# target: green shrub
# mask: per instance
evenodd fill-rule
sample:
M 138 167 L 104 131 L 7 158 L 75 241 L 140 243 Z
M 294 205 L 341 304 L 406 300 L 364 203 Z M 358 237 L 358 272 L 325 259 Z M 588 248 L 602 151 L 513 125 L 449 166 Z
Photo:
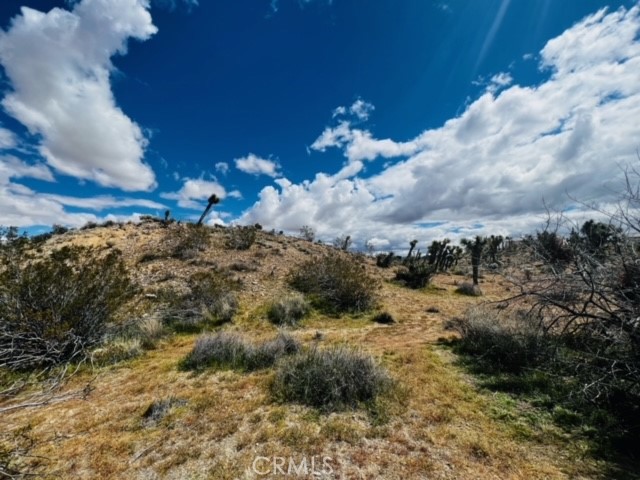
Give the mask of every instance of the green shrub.
M 183 228 L 178 229 L 175 234 L 176 238 L 171 256 L 178 259 L 187 260 L 195 258 L 209 247 L 210 243 L 210 231 L 207 227 L 190 224 L 186 224 Z
M 479 308 L 473 308 L 468 311 L 463 318 L 455 319 L 448 325 L 460 334 L 460 339 L 457 345 L 457 350 L 461 353 L 473 356 L 488 370 L 518 373 L 524 369 L 536 367 L 550 360 L 553 356 L 555 351 L 553 339 L 545 333 L 538 320 L 531 316 L 526 314 L 501 315 L 491 310 Z
M 235 250 L 247 250 L 254 244 L 257 234 L 257 229 L 253 226 L 235 226 L 227 230 L 227 237 L 226 244 L 227 248 Z
M 189 280 L 190 293 L 181 297 L 165 311 L 165 322 L 175 330 L 183 332 L 198 332 L 206 325 L 213 326 L 218 326 L 232 320 L 238 308 L 238 303 L 235 292 L 238 287 L 238 283 L 232 281 L 220 272 L 210 271 L 211 272 L 196 273 Z
M 251 371 L 271 367 L 280 357 L 297 353 L 300 349 L 299 343 L 291 336 L 281 333 L 274 339 L 255 345 L 247 343 L 240 335 L 222 332 L 212 335 L 204 335 L 198 338 L 193 349 L 182 362 L 182 368 L 189 370 L 199 370 L 210 367 L 227 368 L 246 371 Z
M 26 260 L 20 255 L 3 256 L 3 264 L 0 274 L 0 365 L 14 370 L 40 368 L 85 358 L 88 351 L 100 344 L 106 331 L 107 325 L 118 308 L 133 295 L 134 291 L 119 251 L 113 250 L 106 255 L 99 255 L 97 251 L 82 247 L 64 247 L 41 259 Z
M 404 266 L 400 267 L 396 273 L 395 278 L 409 288 L 416 289 L 425 287 L 431 280 L 436 271 L 436 267 L 427 263 L 425 258 L 420 258 L 412 257 L 406 261 Z
M 379 367 L 371 357 L 362 353 L 342 346 L 328 349 L 321 349 L 314 347 L 281 363 L 271 386 L 272 393 L 277 400 L 300 403 L 326 411 L 333 411 L 356 407 L 362 403 L 372 402 L 391 387 L 392 381 L 386 372 Z
M 267 314 L 270 321 L 277 325 L 281 325 L 294 326 L 309 313 L 310 309 L 309 302 L 301 295 L 290 295 L 275 302 L 270 306 Z
M 353 257 L 335 252 L 326 256 L 309 260 L 300 265 L 289 273 L 289 282 L 292 287 L 303 293 L 309 294 L 318 308 L 332 314 L 349 313 L 360 313 L 372 309 L 377 301 L 377 282 L 367 274 L 364 266 L 356 261 Z
M 376 265 L 381 268 L 389 268 L 391 265 L 395 257 L 393 252 L 388 252 L 390 253 L 381 253 L 377 255 L 376 256 Z

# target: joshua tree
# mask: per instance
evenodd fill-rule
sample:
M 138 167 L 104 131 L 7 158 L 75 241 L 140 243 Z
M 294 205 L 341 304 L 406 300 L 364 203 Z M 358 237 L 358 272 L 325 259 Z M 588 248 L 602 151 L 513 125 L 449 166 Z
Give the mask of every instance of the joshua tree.
M 463 239 L 461 241 L 462 245 L 464 245 L 467 250 L 471 255 L 473 275 L 473 284 L 478 285 L 479 270 L 479 266 L 481 261 L 483 250 L 488 239 L 478 236 L 476 236 L 475 240 Z
M 197 223 L 197 225 L 201 225 L 203 221 L 206 216 L 210 211 L 212 207 L 220 202 L 220 198 L 215 194 L 212 194 L 208 199 L 208 204 Z
M 418 241 L 414 239 L 410 243 L 410 249 L 405 259 L 405 261 L 409 259 L 418 242 Z
M 502 245 L 504 240 L 502 236 L 498 235 L 498 236 L 491 235 L 488 240 L 488 244 L 487 246 L 488 250 L 488 254 L 490 258 L 491 263 L 498 264 L 500 263 L 497 258 L 500 248 Z

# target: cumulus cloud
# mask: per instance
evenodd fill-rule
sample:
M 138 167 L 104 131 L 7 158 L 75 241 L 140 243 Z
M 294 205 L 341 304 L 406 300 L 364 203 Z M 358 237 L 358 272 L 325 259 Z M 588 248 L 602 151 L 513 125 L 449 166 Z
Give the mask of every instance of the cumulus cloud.
M 388 240 L 390 249 L 405 245 L 412 238 L 456 238 L 479 234 L 518 234 L 538 228 L 544 220 L 543 200 L 552 208 L 576 207 L 568 196 L 605 206 L 615 201 L 621 165 L 635 161 L 638 142 L 637 120 L 640 116 L 640 38 L 640 6 L 613 12 L 601 11 L 583 20 L 547 43 L 540 53 L 541 68 L 548 72 L 548 78 L 535 86 L 520 85 L 507 75 L 493 77 L 493 84 L 500 85 L 500 91 L 488 89 L 458 116 L 405 142 L 375 138 L 371 132 L 355 128 L 348 120 L 341 120 L 336 126 L 325 129 L 311 147 L 319 152 L 331 147 L 342 149 L 349 162 L 338 174 L 318 173 L 314 179 L 295 185 L 284 178 L 263 189 L 256 204 L 244 214 L 243 221 L 260 223 L 273 228 L 295 231 L 303 224 L 310 224 L 322 236 L 329 238 L 348 233 L 360 244 L 369 239 Z M 365 178 L 358 177 L 363 170 L 357 162 L 392 156 L 406 157 Z M 585 215 L 578 210 L 573 210 L 573 216 Z
M 51 167 L 62 174 L 93 181 L 101 185 L 129 190 L 149 190 L 155 186 L 154 171 L 142 161 L 147 140 L 141 128 L 117 106 L 110 84 L 110 75 L 114 69 L 110 59 L 117 54 L 126 54 L 128 39 L 147 40 L 157 31 L 148 12 L 148 0 L 84 0 L 74 3 L 71 11 L 55 8 L 45 13 L 26 7 L 21 8 L 21 14 L 14 18 L 6 31 L 0 31 L 0 61 L 12 88 L 1 101 L 5 111 L 28 128 L 29 132 L 40 139 L 39 151 Z
M 420 139 L 404 142 L 397 142 L 390 139 L 375 139 L 370 131 L 352 127 L 350 121 L 342 121 L 335 127 L 326 127 L 320 136 L 309 146 L 313 150 L 323 152 L 332 147 L 343 148 L 345 157 L 351 162 L 356 162 L 366 160 L 373 160 L 378 157 L 391 158 L 411 155 L 424 146 Z
M 186 178 L 180 190 L 176 192 L 164 193 L 160 194 L 161 198 L 176 200 L 180 207 L 191 209 L 202 209 L 206 204 L 206 200 L 213 194 L 218 196 L 222 201 L 228 195 L 225 189 L 221 184 L 214 180 L 206 180 L 202 178 L 196 179 Z M 234 191 L 234 196 L 238 195 Z
M 280 165 L 274 161 L 258 157 L 252 153 L 251 153 L 245 157 L 239 158 L 234 160 L 236 168 L 242 172 L 254 175 L 266 175 L 274 178 L 279 176 Z

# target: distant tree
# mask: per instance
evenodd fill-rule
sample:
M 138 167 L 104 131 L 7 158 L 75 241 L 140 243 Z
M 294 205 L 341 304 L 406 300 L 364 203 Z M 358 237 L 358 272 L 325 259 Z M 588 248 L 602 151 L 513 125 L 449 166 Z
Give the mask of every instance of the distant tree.
M 300 233 L 300 237 L 310 242 L 313 242 L 315 235 L 313 228 L 307 225 L 303 225 L 300 229 L 299 231 Z
M 621 230 L 613 226 L 613 225 L 600 222 L 596 222 L 593 220 L 588 220 L 581 227 L 580 231 L 587 243 L 587 248 L 593 253 L 603 253 L 604 249 L 610 244 L 614 243 Z
M 498 235 L 498 236 L 491 235 L 487 240 L 487 252 L 491 263 L 498 264 L 500 263 L 497 257 L 504 240 L 502 236 Z
M 340 249 L 344 251 L 348 250 L 352 243 L 351 236 L 347 235 L 345 236 L 341 236 L 336 238 L 333 242 L 333 246 Z
M 220 198 L 215 194 L 212 194 L 208 199 L 208 203 L 200 218 L 197 223 L 197 225 L 201 225 L 204 219 L 210 211 L 214 205 L 218 204 L 220 202 Z
M 471 255 L 472 266 L 473 276 L 473 284 L 478 286 L 479 268 L 481 261 L 484 248 L 487 242 L 487 239 L 479 236 L 476 236 L 474 240 L 466 239 L 462 239 L 461 243 Z

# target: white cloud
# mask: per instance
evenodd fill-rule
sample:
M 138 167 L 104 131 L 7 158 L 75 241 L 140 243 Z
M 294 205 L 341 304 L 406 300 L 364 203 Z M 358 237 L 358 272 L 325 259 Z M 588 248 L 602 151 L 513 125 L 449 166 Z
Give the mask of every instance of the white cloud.
M 0 184 L 7 184 L 11 178 L 33 178 L 50 182 L 54 182 L 54 178 L 50 170 L 46 165 L 40 164 L 29 164 L 13 156 L 0 156 Z
M 517 85 L 506 75 L 494 77 L 493 84 L 502 84 L 499 92 L 489 90 L 470 104 L 462 114 L 405 142 L 375 138 L 369 131 L 357 129 L 345 120 L 324 131 L 310 148 L 319 151 L 332 147 L 342 148 L 349 162 L 337 175 L 320 173 L 312 180 L 294 184 L 284 178 L 263 189 L 256 204 L 244 214 L 242 221 L 295 232 L 304 224 L 311 224 L 321 237 L 330 239 L 348 233 L 360 244 L 369 239 L 389 240 L 389 248 L 405 247 L 410 239 L 456 238 L 479 234 L 518 234 L 538 228 L 544 220 L 543 200 L 552 208 L 578 207 L 568 196 L 605 206 L 616 200 L 615 192 L 620 190 L 618 166 L 635 161 L 638 144 L 637 120 L 640 116 L 640 38 L 640 6 L 609 13 L 602 11 L 578 23 L 548 43 L 540 53 L 542 66 L 550 72 L 549 78 L 534 87 Z M 360 161 L 392 156 L 407 157 L 364 179 Z M 575 209 L 571 215 L 584 215 Z
M 7 129 L 0 127 L 0 150 L 4 150 L 16 148 L 17 144 L 17 140 L 15 134 L 11 131 Z
M 345 115 L 347 112 L 347 111 L 346 107 L 342 106 L 340 106 L 335 109 L 334 110 L 332 114 L 332 118 Z
M 206 180 L 201 178 L 197 179 L 186 178 L 180 190 L 176 192 L 166 193 L 161 193 L 160 196 L 165 199 L 176 200 L 180 207 L 197 210 L 202 209 L 206 206 L 206 200 L 213 194 L 218 196 L 222 201 L 228 195 L 224 187 L 216 181 Z
M 167 208 L 164 204 L 145 199 L 129 198 L 117 198 L 110 195 L 102 195 L 94 197 L 80 198 L 54 194 L 39 194 L 42 198 L 52 200 L 64 206 L 68 206 L 90 210 L 100 211 L 108 209 L 132 207 L 141 207 L 149 209 L 163 210 Z
M 349 112 L 360 120 L 367 120 L 375 108 L 371 103 L 361 100 L 363 99 L 358 99 L 353 103 L 349 109 Z
M 350 162 L 355 162 L 365 160 L 373 160 L 379 156 L 387 158 L 391 158 L 410 155 L 416 152 L 423 146 L 420 139 L 407 142 L 396 142 L 390 139 L 374 139 L 370 131 L 353 128 L 349 121 L 342 121 L 335 127 L 327 127 L 322 133 L 313 143 L 310 148 L 317 151 L 324 152 L 327 148 L 336 147 L 344 149 L 344 154 Z
M 228 173 L 229 169 L 229 164 L 226 162 L 219 162 L 215 164 L 215 169 L 216 171 L 221 173 L 221 174 L 225 175 Z
M 500 89 L 508 86 L 513 83 L 513 78 L 510 73 L 506 72 L 502 72 L 493 76 L 490 80 L 489 88 L 492 92 L 496 92 Z
M 125 198 L 118 198 L 108 195 L 84 198 L 53 194 L 39 193 L 23 185 L 11 181 L 17 178 L 31 178 L 49 182 L 53 182 L 54 178 L 49 168 L 43 164 L 31 164 L 12 156 L 1 156 L 0 161 L 0 196 L 3 200 L 0 204 L 0 225 L 9 225 L 21 227 L 37 225 L 51 225 L 55 223 L 73 226 L 80 226 L 89 221 L 102 221 L 99 217 L 92 213 L 85 212 L 79 213 L 68 213 L 64 207 L 73 207 L 96 211 L 101 211 L 112 208 L 139 207 L 158 210 L 166 208 L 162 204 L 145 199 Z
M 279 171 L 280 166 L 277 162 L 259 157 L 251 153 L 245 157 L 234 160 L 236 168 L 242 172 L 254 175 L 266 175 L 274 178 L 281 175 Z
M 42 139 L 38 149 L 50 166 L 60 173 L 93 181 L 101 185 L 129 190 L 149 190 L 155 186 L 155 177 L 151 168 L 142 161 L 147 141 L 140 127 L 125 115 L 116 104 L 110 85 L 110 75 L 114 69 L 110 59 L 113 55 L 126 53 L 128 39 L 146 40 L 157 31 L 151 20 L 147 0 L 83 0 L 74 4 L 72 12 L 56 7 L 46 14 L 24 6 L 20 15 L 14 18 L 6 32 L 0 31 L 0 59 L 12 88 L 1 101 L 5 111 L 26 126 L 31 134 L 36 134 Z

